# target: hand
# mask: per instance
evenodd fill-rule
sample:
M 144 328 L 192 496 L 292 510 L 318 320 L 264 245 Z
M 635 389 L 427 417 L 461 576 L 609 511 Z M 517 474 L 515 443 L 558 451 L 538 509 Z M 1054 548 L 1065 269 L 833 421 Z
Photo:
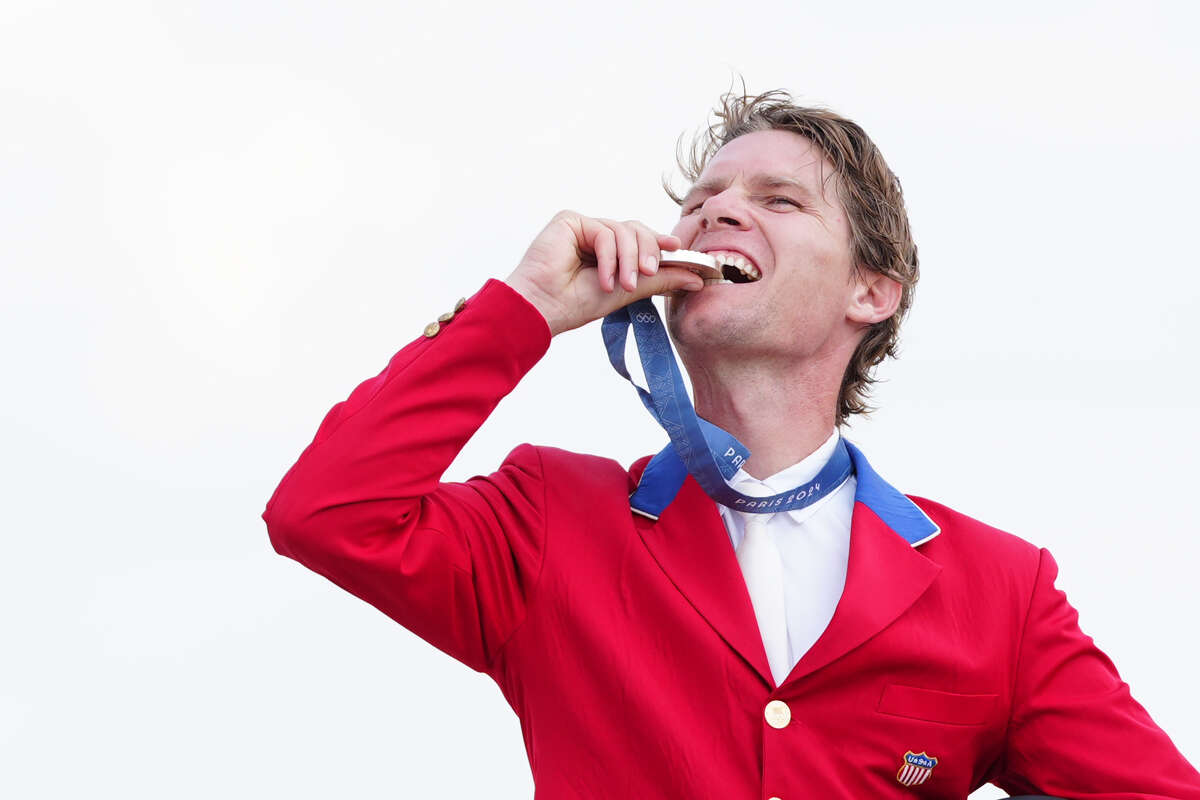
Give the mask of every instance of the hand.
M 586 217 L 572 211 L 560 211 L 532 243 L 520 263 L 506 282 L 541 312 L 553 335 L 576 328 L 642 298 L 682 290 L 696 291 L 703 288 L 703 280 L 689 270 L 679 267 L 658 267 L 659 251 L 679 249 L 683 243 L 676 236 L 659 234 L 639 221 L 618 222 L 611 220 Z

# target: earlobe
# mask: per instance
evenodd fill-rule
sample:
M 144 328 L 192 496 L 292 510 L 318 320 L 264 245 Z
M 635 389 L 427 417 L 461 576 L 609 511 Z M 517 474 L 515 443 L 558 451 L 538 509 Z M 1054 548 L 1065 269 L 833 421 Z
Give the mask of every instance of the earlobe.
M 899 307 L 902 293 L 902 288 L 899 282 L 892 278 L 874 271 L 863 269 L 857 278 L 853 297 L 847 316 L 850 320 L 863 325 L 871 325 L 891 317 Z

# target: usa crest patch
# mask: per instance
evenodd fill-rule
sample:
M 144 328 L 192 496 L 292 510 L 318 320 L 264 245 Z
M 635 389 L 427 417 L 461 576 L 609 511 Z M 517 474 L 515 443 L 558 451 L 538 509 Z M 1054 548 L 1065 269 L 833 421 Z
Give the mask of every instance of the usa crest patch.
M 904 756 L 904 760 L 896 776 L 897 781 L 906 786 L 915 786 L 923 783 L 931 776 L 933 769 L 938 765 L 938 759 L 930 756 L 925 752 L 917 753 L 908 750 Z

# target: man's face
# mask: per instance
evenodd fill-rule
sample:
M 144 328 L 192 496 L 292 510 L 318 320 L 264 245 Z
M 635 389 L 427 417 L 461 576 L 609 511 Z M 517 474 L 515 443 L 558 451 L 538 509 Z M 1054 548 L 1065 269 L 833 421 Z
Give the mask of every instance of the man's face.
M 836 190 L 836 172 L 820 151 L 807 139 L 793 132 L 773 130 L 744 134 L 724 146 L 714 155 L 684 200 L 680 220 L 673 230 L 687 249 L 711 252 L 734 250 L 744 255 L 757 269 L 762 279 L 749 283 L 709 285 L 700 291 L 668 299 L 668 323 L 683 357 L 703 355 L 713 348 L 751 355 L 777 355 L 788 359 L 836 356 L 850 339 L 857 340 L 861 326 L 846 318 L 856 287 L 851 251 L 849 225 Z

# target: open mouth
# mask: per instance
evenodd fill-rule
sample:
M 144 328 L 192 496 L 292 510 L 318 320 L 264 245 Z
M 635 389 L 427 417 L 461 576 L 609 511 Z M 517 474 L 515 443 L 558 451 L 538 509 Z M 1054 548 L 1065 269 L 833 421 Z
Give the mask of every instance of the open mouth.
M 705 252 L 681 250 L 662 253 L 661 263 L 665 265 L 681 266 L 691 270 L 703 279 L 706 286 L 724 284 L 742 284 L 756 282 L 762 278 L 760 270 L 744 256 L 732 251 L 716 250 Z
M 755 282 L 761 279 L 761 271 L 744 256 L 732 251 L 715 250 L 706 253 L 713 258 L 721 272 L 721 279 L 716 283 L 727 283 L 742 284 Z

